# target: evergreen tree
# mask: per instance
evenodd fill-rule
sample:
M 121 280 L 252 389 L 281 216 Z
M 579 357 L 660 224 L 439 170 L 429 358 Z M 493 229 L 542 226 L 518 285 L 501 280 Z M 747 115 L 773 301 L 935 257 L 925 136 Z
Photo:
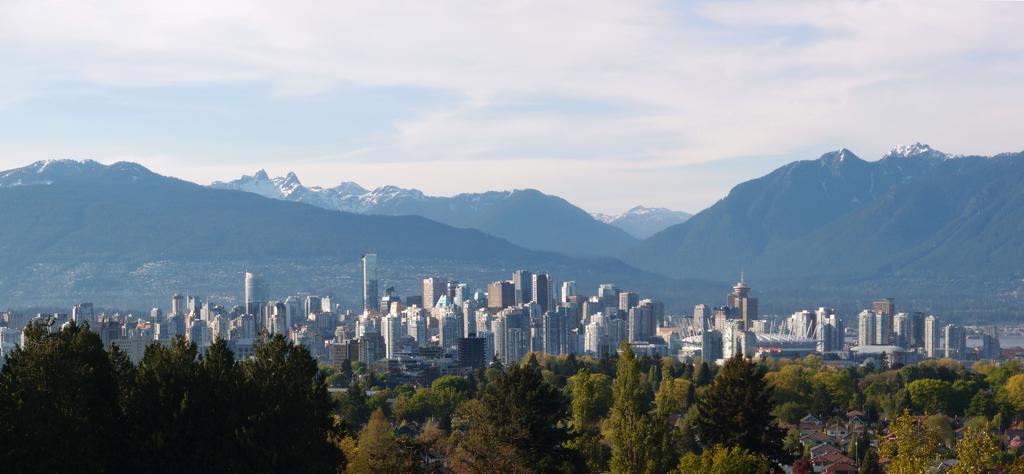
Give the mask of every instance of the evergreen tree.
M 32 324 L 24 329 L 25 344 L 14 349 L 0 372 L 0 460 L 5 469 L 20 472 L 108 472 L 115 464 L 123 438 L 122 414 L 120 410 L 118 378 L 98 335 L 72 323 L 51 334 L 50 327 Z
M 651 393 L 648 386 L 641 381 L 640 366 L 630 346 L 624 342 L 618 361 L 616 375 L 613 385 L 613 395 L 614 399 L 610 419 L 610 443 L 612 450 L 610 469 L 612 473 L 630 474 L 643 473 L 657 473 L 667 471 L 673 462 L 668 428 L 662 420 L 653 418 L 650 412 Z
M 710 386 L 699 394 L 697 403 L 698 413 L 696 424 L 699 441 L 706 446 L 721 445 L 732 447 L 739 447 L 755 452 L 764 454 L 776 464 L 788 464 L 793 458 L 783 447 L 785 432 L 776 425 L 772 418 L 772 390 L 765 381 L 763 368 L 743 358 L 742 354 L 738 353 L 723 364 Z
M 257 409 L 251 412 L 246 423 L 243 449 L 253 471 L 289 472 L 299 466 L 307 472 L 332 472 L 344 462 L 342 454 L 330 440 L 337 434 L 331 417 L 332 405 L 323 379 L 318 376 L 317 364 L 304 346 L 289 342 L 280 335 L 275 335 L 267 339 L 261 339 L 254 346 L 254 356 L 242 362 L 241 367 L 247 397 Z
M 544 381 L 541 370 L 536 364 L 528 363 L 511 367 L 508 372 L 496 375 L 494 380 L 482 388 L 478 399 L 461 404 L 452 426 L 460 431 L 455 463 L 472 472 L 566 472 L 584 470 L 583 460 L 576 451 L 564 447 L 572 437 L 564 424 L 569 414 L 569 404 L 557 389 Z
M 600 472 L 606 469 L 608 453 L 607 448 L 601 441 L 599 426 L 600 419 L 606 414 L 611 402 L 611 391 L 608 377 L 602 374 L 591 374 L 585 369 L 580 369 L 577 374 L 569 379 L 569 388 L 571 392 L 571 427 L 575 437 L 570 441 L 569 446 L 579 452 L 586 462 L 589 472 Z

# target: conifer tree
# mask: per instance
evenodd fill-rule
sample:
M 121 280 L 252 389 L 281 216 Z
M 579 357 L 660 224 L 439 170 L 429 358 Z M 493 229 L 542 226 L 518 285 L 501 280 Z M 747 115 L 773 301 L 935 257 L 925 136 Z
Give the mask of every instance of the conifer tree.
M 794 457 L 783 448 L 785 432 L 775 424 L 771 414 L 773 408 L 771 387 L 765 381 L 763 368 L 745 359 L 742 354 L 737 353 L 722 366 L 709 387 L 698 395 L 696 427 L 699 440 L 704 446 L 722 445 L 730 447 L 739 447 L 765 455 L 775 463 L 781 465 L 790 463 Z

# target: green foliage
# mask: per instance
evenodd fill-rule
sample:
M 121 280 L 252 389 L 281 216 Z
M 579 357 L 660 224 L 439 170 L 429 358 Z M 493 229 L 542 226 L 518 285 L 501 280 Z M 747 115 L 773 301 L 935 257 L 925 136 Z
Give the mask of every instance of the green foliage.
M 950 383 L 942 380 L 932 379 L 919 379 L 912 382 L 907 385 L 907 390 L 914 408 L 917 413 L 926 413 L 930 414 L 941 413 L 945 413 L 948 408 L 952 394 L 952 388 Z
M 46 327 L 31 325 L 25 329 L 25 346 L 14 349 L 0 372 L 0 456 L 6 469 L 24 472 L 102 472 L 115 465 L 123 447 L 123 419 L 119 403 L 121 388 L 111 360 L 103 349 L 99 336 L 73 324 L 51 335 Z
M 698 455 L 690 452 L 682 457 L 675 472 L 679 474 L 769 474 L 773 472 L 771 460 L 762 455 L 751 452 L 739 447 L 728 448 L 721 446 L 716 446 Z
M 200 359 L 196 346 L 179 337 L 167 345 L 151 344 L 136 368 L 116 346 L 105 353 L 98 335 L 71 324 L 54 334 L 31 326 L 26 332 L 26 346 L 15 350 L 0 373 L 0 444 L 5 462 L 17 462 L 19 472 L 184 472 L 287 471 L 299 465 L 311 472 L 335 472 L 345 461 L 334 442 L 337 432 L 326 390 L 317 375 L 316 363 L 305 349 L 278 337 L 256 344 L 254 357 L 239 365 L 224 341 L 216 341 Z
M 963 439 L 957 443 L 956 452 L 958 461 L 951 470 L 951 474 L 971 474 L 987 472 L 999 466 L 1000 460 L 1000 451 L 998 443 L 986 427 L 967 427 L 964 432 Z
M 784 432 L 774 423 L 771 415 L 773 394 L 764 377 L 764 369 L 736 354 L 724 364 L 708 389 L 699 394 L 697 403 L 698 413 L 696 424 L 698 439 L 705 445 L 722 445 L 730 447 L 739 447 L 764 454 L 776 464 L 788 464 L 793 457 L 783 449 Z
M 640 366 L 630 346 L 624 342 L 619 358 L 613 389 L 614 402 L 609 420 L 611 451 L 610 469 L 611 473 L 652 473 L 665 472 L 672 463 L 671 445 L 668 428 L 663 420 L 655 417 L 650 413 L 651 393 L 648 385 L 641 381 Z
M 1024 374 L 1017 374 L 1008 378 L 1006 382 L 1003 386 L 1003 391 L 1005 395 L 1005 399 L 1015 408 L 1019 411 L 1024 411 Z
M 565 447 L 571 436 L 563 423 L 569 416 L 569 403 L 557 389 L 544 381 L 540 368 L 533 364 L 523 364 L 497 376 L 494 381 L 483 387 L 477 399 L 461 403 L 453 420 L 453 429 L 458 431 L 455 464 L 473 472 L 562 472 L 582 469 L 583 461 L 576 452 Z
M 354 449 L 348 448 L 349 463 L 345 472 L 356 474 L 378 473 L 383 474 L 399 474 L 410 472 L 415 464 L 414 453 L 401 444 L 395 434 L 383 410 L 378 409 L 374 411 L 368 422 L 359 435 L 358 443 Z
M 920 474 L 925 466 L 929 466 L 939 459 L 940 435 L 913 416 L 908 411 L 894 420 L 890 426 L 890 432 L 894 438 L 883 443 L 881 447 L 881 454 L 890 460 L 890 464 L 886 472 L 893 474 Z

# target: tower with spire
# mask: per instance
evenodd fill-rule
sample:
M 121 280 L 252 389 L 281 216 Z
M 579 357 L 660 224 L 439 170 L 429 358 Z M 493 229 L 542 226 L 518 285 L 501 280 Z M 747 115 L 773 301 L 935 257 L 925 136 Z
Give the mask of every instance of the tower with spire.
M 731 319 L 742 319 L 742 330 L 748 330 L 750 327 L 750 322 L 758 317 L 758 299 L 749 297 L 750 288 L 745 285 L 744 273 L 741 271 L 739 282 L 734 285 L 733 290 L 727 297 L 727 303 Z

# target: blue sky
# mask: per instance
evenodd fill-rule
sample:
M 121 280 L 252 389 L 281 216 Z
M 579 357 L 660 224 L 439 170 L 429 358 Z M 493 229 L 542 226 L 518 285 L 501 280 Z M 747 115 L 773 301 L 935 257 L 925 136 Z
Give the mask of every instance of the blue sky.
M 326 186 L 353 180 L 367 187 L 394 184 L 440 194 L 532 187 L 560 195 L 589 210 L 615 214 L 638 204 L 697 211 L 719 199 L 736 183 L 762 174 L 781 164 L 847 146 L 865 159 L 876 159 L 895 144 L 921 141 L 951 153 L 990 154 L 1024 149 L 1020 125 L 1024 120 L 1024 4 L 916 2 L 661 2 L 657 1 L 513 2 L 203 2 L 62 2 L 12 0 L 0 4 L 0 165 L 8 169 L 47 158 L 90 158 L 105 162 L 131 159 L 162 173 L 203 183 L 230 179 L 265 167 L 272 175 L 295 171 L 306 184 Z

